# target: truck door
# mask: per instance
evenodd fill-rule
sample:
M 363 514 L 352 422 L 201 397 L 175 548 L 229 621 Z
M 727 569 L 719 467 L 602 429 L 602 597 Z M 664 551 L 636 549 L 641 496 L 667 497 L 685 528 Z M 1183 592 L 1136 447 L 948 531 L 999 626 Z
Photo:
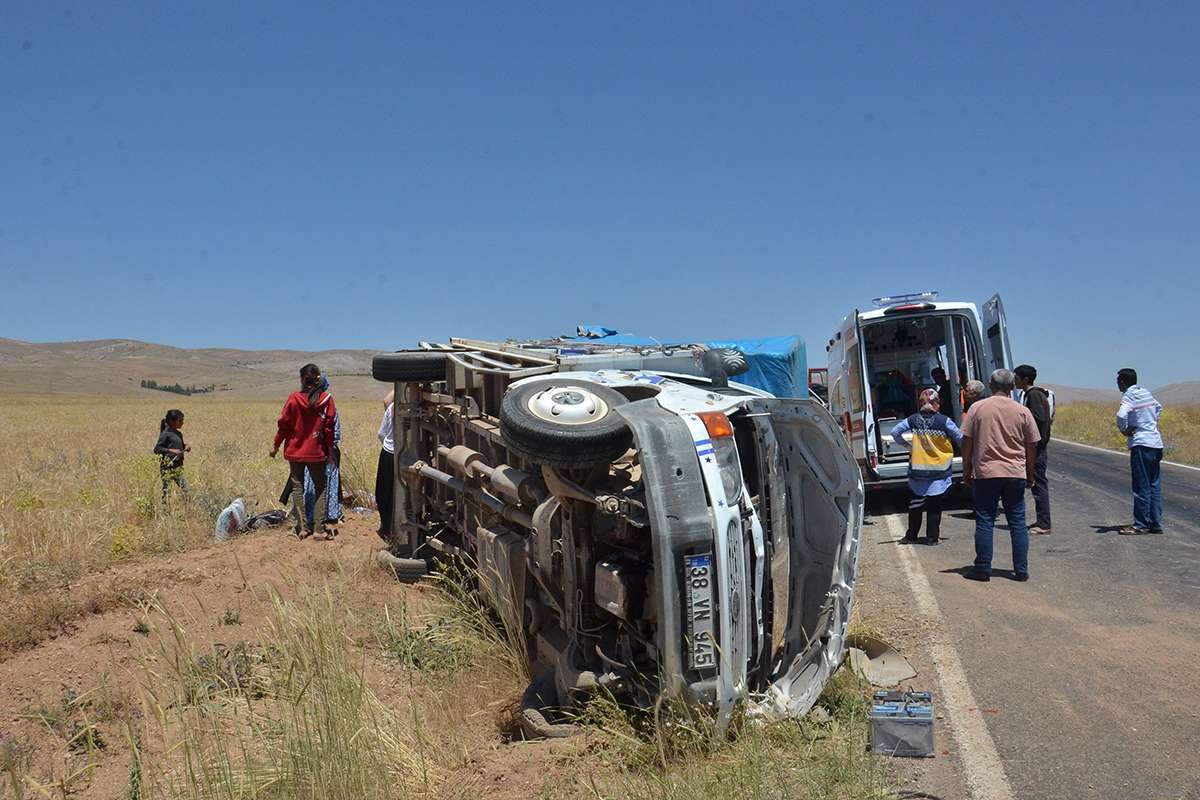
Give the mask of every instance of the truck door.
M 761 701 L 770 711 L 787 716 L 800 716 L 814 704 L 830 674 L 841 664 L 845 651 L 845 639 L 857 570 L 864 497 L 862 477 L 850 448 L 833 417 L 815 400 L 756 398 L 745 403 L 757 430 L 762 488 L 762 511 L 769 573 L 762 597 L 769 604 L 770 686 Z
M 1007 330 L 1006 317 L 1000 296 L 996 293 L 982 305 L 982 322 L 985 341 L 985 350 L 991 362 L 991 369 L 1013 369 L 1012 353 Z

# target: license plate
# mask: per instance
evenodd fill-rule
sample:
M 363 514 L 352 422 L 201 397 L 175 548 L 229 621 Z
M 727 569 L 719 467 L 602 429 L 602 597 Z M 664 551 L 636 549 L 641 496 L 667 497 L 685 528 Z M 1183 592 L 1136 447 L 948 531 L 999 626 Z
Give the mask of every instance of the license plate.
M 713 581 L 712 554 L 685 556 L 685 577 L 687 588 L 687 614 L 689 661 L 692 670 L 716 667 L 716 651 L 713 636 L 713 620 L 714 614 L 712 585 Z

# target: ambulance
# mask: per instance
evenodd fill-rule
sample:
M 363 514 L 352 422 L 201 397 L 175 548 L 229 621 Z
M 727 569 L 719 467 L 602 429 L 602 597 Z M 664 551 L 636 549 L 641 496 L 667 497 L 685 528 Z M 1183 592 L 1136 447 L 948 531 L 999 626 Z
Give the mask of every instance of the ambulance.
M 965 383 L 974 379 L 986 384 L 992 370 L 1013 367 L 1004 308 L 999 294 L 981 304 L 939 301 L 937 292 L 928 292 L 875 298 L 874 309 L 849 313 L 828 343 L 828 406 L 847 438 L 868 490 L 902 485 L 906 479 L 909 455 L 907 447 L 897 446 L 890 433 L 899 422 L 917 411 L 918 394 L 925 388 L 936 388 L 943 399 L 941 411 L 958 423 L 962 421 Z M 955 477 L 961 476 L 962 460 L 957 455 L 952 463 Z

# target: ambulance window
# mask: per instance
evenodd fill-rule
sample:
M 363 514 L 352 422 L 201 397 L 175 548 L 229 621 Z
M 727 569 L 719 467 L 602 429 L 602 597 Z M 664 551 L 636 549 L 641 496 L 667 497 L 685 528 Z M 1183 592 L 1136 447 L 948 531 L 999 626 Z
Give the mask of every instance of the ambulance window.
M 960 382 L 964 384 L 966 380 L 983 380 L 978 343 L 973 330 L 967 323 L 966 319 L 957 315 L 953 320 L 955 338 L 959 360 Z M 960 376 L 965 370 L 965 380 Z
M 852 412 L 857 413 L 861 412 L 864 408 L 861 345 L 857 344 L 848 351 L 847 358 L 849 362 L 848 366 L 850 403 Z

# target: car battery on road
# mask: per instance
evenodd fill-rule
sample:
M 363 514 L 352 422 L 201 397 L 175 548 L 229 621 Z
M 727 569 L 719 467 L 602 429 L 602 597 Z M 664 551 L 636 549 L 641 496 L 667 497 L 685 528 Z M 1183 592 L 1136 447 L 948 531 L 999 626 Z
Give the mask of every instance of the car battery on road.
M 934 757 L 934 745 L 932 695 L 927 692 L 899 692 L 879 691 L 874 694 L 873 705 L 868 717 L 871 725 L 871 749 L 874 753 L 890 756 L 913 757 Z

